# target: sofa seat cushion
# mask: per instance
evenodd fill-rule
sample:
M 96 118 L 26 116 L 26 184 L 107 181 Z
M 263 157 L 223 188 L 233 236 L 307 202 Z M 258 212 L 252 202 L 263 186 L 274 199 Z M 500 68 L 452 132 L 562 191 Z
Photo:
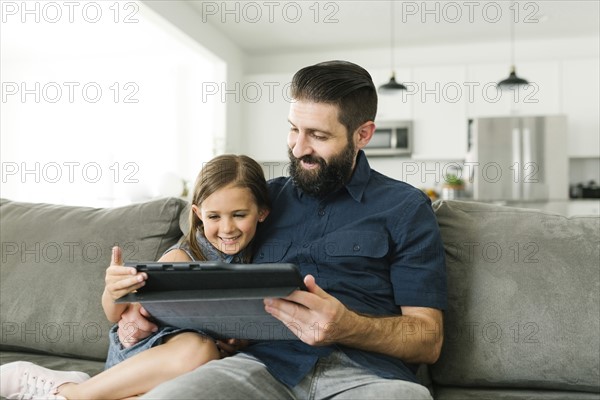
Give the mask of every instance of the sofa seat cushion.
M 449 307 L 444 316 L 444 343 L 440 360 L 430 368 L 433 384 L 467 387 L 503 387 L 600 392 L 600 308 L 599 304 L 600 282 L 600 217 L 567 217 L 531 210 L 460 201 L 441 201 L 434 204 L 445 248 L 448 278 Z
M 100 360 L 105 360 L 108 344 L 107 336 L 110 326 L 101 308 L 101 295 L 103 291 L 105 271 L 110 262 L 112 246 L 119 245 L 123 248 L 123 258 L 127 261 L 154 261 L 182 235 L 178 225 L 179 214 L 187 202 L 176 198 L 168 198 L 116 208 L 96 209 L 95 208 L 26 203 L 2 200 L 0 204 L 2 252 L 2 262 L 0 270 L 0 313 L 1 327 L 0 350 L 45 352 L 58 355 Z

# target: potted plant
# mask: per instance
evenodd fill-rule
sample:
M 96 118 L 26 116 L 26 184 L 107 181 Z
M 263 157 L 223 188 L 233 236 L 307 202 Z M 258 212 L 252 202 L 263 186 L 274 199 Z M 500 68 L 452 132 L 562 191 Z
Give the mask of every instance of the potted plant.
M 444 186 L 445 186 L 457 189 L 464 189 L 464 180 L 459 177 L 458 175 L 450 173 L 446 175 L 444 179 L 445 181 Z
M 464 180 L 456 174 L 450 173 L 445 175 L 444 182 L 442 186 L 442 198 L 448 200 L 464 197 L 464 191 L 465 187 Z

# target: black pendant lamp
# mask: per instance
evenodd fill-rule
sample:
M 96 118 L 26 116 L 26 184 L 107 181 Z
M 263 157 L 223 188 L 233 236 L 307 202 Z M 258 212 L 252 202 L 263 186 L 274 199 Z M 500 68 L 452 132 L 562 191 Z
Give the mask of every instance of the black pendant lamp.
M 526 80 L 517 76 L 516 73 L 515 67 L 516 66 L 512 65 L 511 70 L 509 77 L 499 82 L 498 82 L 497 86 L 500 88 L 518 85 L 526 85 L 530 83 Z
M 391 9 L 390 19 L 391 23 L 390 33 L 391 41 L 391 76 L 389 82 L 380 86 L 379 89 L 380 93 L 384 94 L 388 93 L 392 93 L 396 91 L 407 90 L 406 86 L 402 84 L 397 82 L 395 78 L 394 61 L 394 5 L 394 0 L 390 1 Z
M 510 88 L 517 87 L 521 85 L 527 85 L 530 83 L 524 79 L 517 76 L 516 71 L 515 62 L 515 58 L 514 21 L 511 20 L 510 28 L 511 60 L 511 69 L 509 77 L 497 83 L 497 87 L 501 89 L 506 88 Z M 514 4 L 514 2 L 511 2 L 511 9 Z

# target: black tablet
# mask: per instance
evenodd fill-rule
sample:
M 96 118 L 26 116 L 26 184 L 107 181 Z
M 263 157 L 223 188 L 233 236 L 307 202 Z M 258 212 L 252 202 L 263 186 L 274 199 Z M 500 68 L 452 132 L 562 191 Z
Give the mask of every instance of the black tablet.
M 302 277 L 296 264 L 232 264 L 212 262 L 126 262 L 125 266 L 131 266 L 148 274 L 146 285 L 136 291 L 118 299 L 116 303 L 140 302 L 158 323 L 177 327 L 199 329 L 218 339 L 230 338 L 268 340 L 294 340 L 298 338 L 293 332 L 296 327 L 288 327 L 264 311 L 263 299 L 267 297 L 286 297 L 295 290 L 306 290 Z

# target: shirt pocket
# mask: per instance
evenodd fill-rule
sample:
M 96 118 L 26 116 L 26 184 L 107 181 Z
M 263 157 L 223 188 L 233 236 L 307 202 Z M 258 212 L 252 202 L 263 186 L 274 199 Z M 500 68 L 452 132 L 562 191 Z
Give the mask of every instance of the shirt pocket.
M 272 263 L 281 262 L 287 253 L 291 245 L 291 241 L 275 240 L 270 240 L 263 243 L 254 253 L 254 263 Z
M 353 230 L 331 233 L 325 237 L 324 244 L 323 260 L 319 264 L 319 278 L 317 282 L 346 304 L 358 307 L 353 297 L 368 299 L 374 304 L 381 300 L 382 296 L 386 298 L 390 297 L 391 289 L 388 256 L 390 247 L 388 235 L 382 232 Z
M 326 257 L 364 257 L 376 259 L 386 257 L 389 250 L 388 236 L 379 232 L 357 231 L 343 231 L 332 233 L 326 236 L 324 241 L 325 253 Z

